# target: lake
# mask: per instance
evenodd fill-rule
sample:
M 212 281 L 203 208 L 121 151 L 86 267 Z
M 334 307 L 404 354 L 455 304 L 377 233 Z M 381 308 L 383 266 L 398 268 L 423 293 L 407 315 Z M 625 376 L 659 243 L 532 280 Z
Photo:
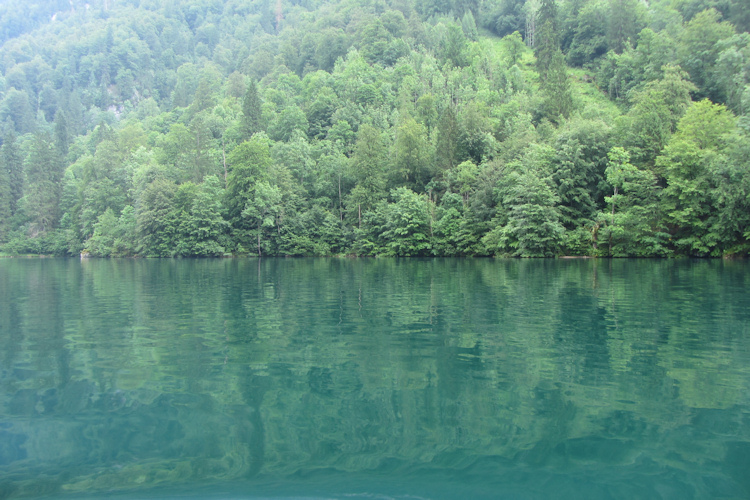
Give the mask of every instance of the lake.
M 99 260 L 47 259 L 0 259 L 0 498 L 176 498 L 633 499 L 749 498 L 750 486 L 750 264 L 744 261 L 636 260 L 348 259 Z

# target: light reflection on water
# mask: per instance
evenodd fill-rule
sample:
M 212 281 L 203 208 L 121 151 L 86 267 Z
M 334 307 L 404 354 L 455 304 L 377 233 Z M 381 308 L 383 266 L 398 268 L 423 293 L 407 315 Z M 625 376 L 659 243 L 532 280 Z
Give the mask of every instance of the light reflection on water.
M 0 260 L 0 498 L 431 498 L 748 498 L 750 492 L 750 299 L 750 266 L 743 262 L 701 261 L 604 261 L 405 259 L 123 260 L 4 260 Z

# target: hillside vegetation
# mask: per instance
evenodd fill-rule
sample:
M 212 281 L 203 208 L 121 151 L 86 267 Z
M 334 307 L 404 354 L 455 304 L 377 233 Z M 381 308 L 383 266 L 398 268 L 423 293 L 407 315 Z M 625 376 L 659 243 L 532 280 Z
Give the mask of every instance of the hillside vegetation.
M 55 0 L 31 2 L 10 0 L 0 5 L 0 252 L 109 256 L 323 255 L 340 254 L 412 256 L 745 256 L 750 250 L 750 15 L 744 0 L 425 0 L 276 0 Z

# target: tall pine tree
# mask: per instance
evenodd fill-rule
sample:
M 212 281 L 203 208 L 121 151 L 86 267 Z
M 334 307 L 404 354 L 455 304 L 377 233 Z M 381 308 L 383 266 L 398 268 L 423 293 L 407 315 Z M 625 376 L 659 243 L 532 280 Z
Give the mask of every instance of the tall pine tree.
M 47 135 L 37 134 L 32 143 L 29 155 L 25 163 L 25 172 L 26 184 L 24 188 L 24 196 L 21 201 L 25 214 L 31 223 L 32 235 L 46 232 L 56 226 L 59 216 L 59 201 L 61 189 L 62 172 L 60 166 L 61 162 L 54 143 Z
M 63 112 L 62 111 L 58 111 L 55 116 L 55 123 L 54 138 L 55 146 L 61 159 L 67 157 L 70 140 L 67 121 Z
M 436 160 L 439 172 L 443 172 L 454 168 L 458 163 L 457 153 L 459 130 L 458 124 L 455 112 L 452 106 L 448 106 L 442 113 L 438 125 L 438 133 L 436 149 Z
M 4 163 L 0 163 L 0 242 L 5 241 L 9 228 L 11 215 L 10 198 L 10 190 L 9 173 Z
M 642 26 L 639 20 L 639 4 L 638 0 L 610 0 L 610 10 L 607 28 L 607 40 L 609 49 L 621 54 L 629 40 L 634 42 Z
M 256 81 L 251 80 L 246 93 L 243 99 L 242 106 L 242 111 L 243 115 L 241 124 L 242 128 L 243 139 L 248 140 L 254 134 L 260 131 L 261 103 Z
M 18 209 L 18 203 L 23 195 L 24 172 L 23 171 L 23 158 L 16 142 L 15 134 L 11 129 L 4 139 L 2 148 L 0 148 L 0 164 L 7 173 L 8 191 L 8 198 L 10 214 L 15 215 Z
M 537 25 L 539 26 L 535 39 L 536 67 L 542 81 L 546 80 L 553 59 L 556 53 L 559 49 L 559 32 L 557 7 L 554 0 L 542 0 L 541 6 L 538 15 Z
M 563 118 L 568 118 L 573 108 L 573 103 L 570 83 L 564 58 L 562 51 L 558 48 L 553 54 L 546 76 L 542 83 L 542 87 L 545 97 L 545 110 L 548 118 L 554 122 L 558 122 Z

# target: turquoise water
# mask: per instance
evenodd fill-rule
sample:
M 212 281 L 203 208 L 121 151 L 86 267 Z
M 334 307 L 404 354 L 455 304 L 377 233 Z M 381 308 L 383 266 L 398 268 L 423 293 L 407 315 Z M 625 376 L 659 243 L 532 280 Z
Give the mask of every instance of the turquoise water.
M 0 498 L 290 498 L 517 499 L 750 498 L 750 264 L 730 261 L 413 259 L 39 260 L 0 259 Z

